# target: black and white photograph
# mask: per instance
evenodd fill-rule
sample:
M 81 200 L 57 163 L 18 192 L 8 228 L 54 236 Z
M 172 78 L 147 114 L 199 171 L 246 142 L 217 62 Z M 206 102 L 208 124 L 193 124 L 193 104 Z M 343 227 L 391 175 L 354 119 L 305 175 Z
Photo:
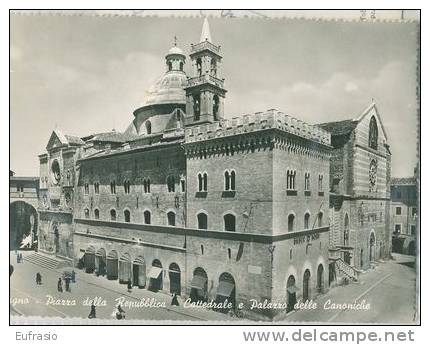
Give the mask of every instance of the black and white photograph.
M 329 12 L 321 11 L 320 20 L 298 16 L 270 18 L 273 11 L 200 10 L 190 15 L 180 9 L 167 16 L 160 11 L 87 11 L 10 11 L 10 81 L 9 253 L 10 319 L 11 325 L 154 325 L 257 324 L 284 325 L 419 325 L 420 321 L 420 10 L 355 10 L 353 20 L 329 20 Z

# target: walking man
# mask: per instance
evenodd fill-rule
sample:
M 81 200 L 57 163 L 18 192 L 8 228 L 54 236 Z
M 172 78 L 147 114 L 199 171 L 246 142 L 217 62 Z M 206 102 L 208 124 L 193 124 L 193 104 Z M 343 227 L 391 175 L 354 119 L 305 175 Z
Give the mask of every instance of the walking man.
M 70 285 L 70 278 L 67 276 L 65 279 L 65 288 L 67 292 L 71 292 Z
M 63 287 L 61 278 L 58 279 L 57 288 L 58 292 L 63 292 Z
M 36 283 L 37 285 L 41 285 L 42 283 L 42 277 L 40 273 L 38 271 L 36 274 Z
M 96 318 L 96 308 L 94 304 L 94 301 L 91 305 L 90 314 L 88 316 L 89 319 Z

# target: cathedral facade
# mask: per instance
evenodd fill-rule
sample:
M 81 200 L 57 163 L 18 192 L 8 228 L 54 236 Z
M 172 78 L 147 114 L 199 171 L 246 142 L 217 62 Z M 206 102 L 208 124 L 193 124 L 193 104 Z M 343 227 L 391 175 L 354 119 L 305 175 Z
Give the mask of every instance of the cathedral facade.
M 242 308 L 245 313 L 257 313 L 271 318 L 280 311 L 290 311 L 298 300 L 309 300 L 326 291 L 338 275 L 367 268 L 371 262 L 389 253 L 389 237 L 385 232 L 385 220 L 389 211 L 386 201 L 388 190 L 389 154 L 382 125 L 374 107 L 358 120 L 350 140 L 340 140 L 330 124 L 311 125 L 274 109 L 227 119 L 224 115 L 224 104 L 227 94 L 221 72 L 221 48 L 213 43 L 206 18 L 199 43 L 192 45 L 190 54 L 191 76 L 185 73 L 186 56 L 175 43 L 165 57 L 165 73 L 150 90 L 144 106 L 135 110 L 133 120 L 125 132 L 100 133 L 79 138 L 54 130 L 47 146 L 47 152 L 40 155 L 39 250 L 65 258 L 88 273 L 151 290 L 177 294 L 195 301 L 215 301 L 230 309 Z M 368 147 L 366 131 L 376 120 L 378 148 Z M 341 223 L 347 214 L 350 220 L 348 245 L 341 241 Z M 365 218 L 371 214 L 377 218 L 372 224 Z M 280 308 L 264 308 L 267 303 L 276 304 Z M 371 173 L 364 171 L 369 165 Z

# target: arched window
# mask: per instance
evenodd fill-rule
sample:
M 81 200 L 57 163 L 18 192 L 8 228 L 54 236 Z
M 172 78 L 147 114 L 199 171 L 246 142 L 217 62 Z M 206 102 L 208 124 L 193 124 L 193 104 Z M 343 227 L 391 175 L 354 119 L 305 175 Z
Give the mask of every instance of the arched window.
M 94 217 L 95 219 L 99 219 L 99 211 L 100 210 L 96 209 L 94 211 Z
M 175 192 L 175 180 L 174 176 L 170 175 L 167 178 L 167 182 L 168 192 Z
M 226 231 L 235 232 L 236 230 L 236 217 L 232 214 L 228 214 L 224 215 L 224 230 Z
M 234 170 L 230 170 L 232 171 L 225 171 L 224 175 L 225 183 L 225 191 L 235 191 L 235 182 L 236 174 Z
M 87 208 L 84 210 L 85 218 L 88 218 L 86 219 L 90 218 L 90 213 L 88 208 Z
M 180 71 L 183 71 L 183 67 L 184 63 L 182 61 L 179 63 Z
M 172 71 L 172 63 L 170 60 L 168 63 L 168 67 L 169 71 Z
M 349 243 L 349 218 L 348 214 L 345 215 L 344 224 L 344 234 L 343 239 L 344 245 L 348 245 Z
M 369 129 L 369 147 L 374 149 L 377 150 L 378 146 L 378 129 L 377 122 L 374 116 L 372 116 L 371 120 L 370 118 Z
M 128 180 L 124 181 L 124 192 L 125 194 L 129 194 L 130 192 L 130 182 L 131 181 Z
M 94 185 L 94 190 L 95 194 L 99 194 L 99 182 L 95 182 Z
M 292 170 L 287 170 L 287 190 L 295 190 L 295 183 L 296 171 Z
M 111 181 L 110 186 L 111 190 L 111 194 L 115 194 L 116 192 L 116 183 L 115 181 Z
M 202 212 L 197 215 L 198 225 L 198 229 L 207 229 L 208 227 L 208 218 L 206 214 Z
M 145 122 L 146 132 L 146 134 L 151 134 L 152 132 L 152 126 L 150 121 L 149 120 Z
M 213 107 L 212 111 L 214 119 L 214 120 L 218 120 L 219 114 L 219 99 L 218 95 L 215 95 L 213 98 Z
M 181 178 L 180 182 L 181 190 L 182 193 L 185 193 L 186 189 L 186 183 L 185 178 Z
M 288 217 L 288 232 L 291 232 L 295 230 L 295 216 L 292 214 L 291 213 Z
M 198 173 L 198 190 L 199 192 L 203 191 L 203 177 L 201 173 Z
M 111 221 L 116 221 L 116 210 L 112 209 L 110 212 L 111 217 Z
M 205 191 L 205 193 L 208 189 L 208 178 L 207 173 L 203 173 L 203 191 Z
M 217 73 L 217 63 L 215 58 L 212 58 L 211 61 L 211 75 L 216 77 Z
M 201 95 L 197 94 L 193 96 L 193 105 L 194 117 L 194 121 L 196 121 L 200 120 L 200 96 Z
M 145 210 L 147 211 L 144 211 L 144 224 L 151 224 L 151 212 L 149 210 Z
M 145 178 L 143 182 L 144 188 L 144 193 L 150 193 L 151 191 L 150 187 L 151 185 L 150 180 L 151 179 L 147 178 L 146 179 Z
M 196 60 L 197 74 L 199 76 L 203 75 L 202 74 L 202 62 L 201 58 L 199 58 Z
M 320 211 L 318 214 L 318 226 L 319 228 L 323 226 L 323 212 Z
M 304 229 L 307 230 L 309 229 L 310 214 L 307 212 L 306 214 L 305 212 L 304 219 Z
M 231 190 L 230 189 L 230 175 L 228 171 L 227 170 L 224 174 L 225 184 L 225 191 Z
M 176 216 L 174 212 L 173 211 L 169 211 L 167 214 L 167 219 L 169 227 L 170 226 L 175 226 L 175 216 Z
M 125 211 L 124 209 L 124 221 L 126 222 L 130 222 L 130 211 L 126 209 Z
M 233 192 L 235 189 L 235 179 L 236 175 L 234 170 L 233 169 L 230 173 L 230 188 Z

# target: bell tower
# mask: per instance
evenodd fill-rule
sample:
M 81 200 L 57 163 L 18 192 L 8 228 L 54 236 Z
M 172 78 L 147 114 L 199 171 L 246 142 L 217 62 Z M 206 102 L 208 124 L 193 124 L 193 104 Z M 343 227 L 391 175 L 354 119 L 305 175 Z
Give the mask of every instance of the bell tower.
M 200 41 L 198 44 L 192 44 L 190 56 L 192 72 L 185 88 L 186 94 L 186 126 L 198 124 L 211 123 L 218 121 L 224 117 L 224 99 L 227 91 L 224 88 L 224 79 L 219 77 L 219 71 L 222 58 L 220 54 L 220 46 L 216 46 L 212 42 L 208 20 L 205 18 L 203 25 Z

